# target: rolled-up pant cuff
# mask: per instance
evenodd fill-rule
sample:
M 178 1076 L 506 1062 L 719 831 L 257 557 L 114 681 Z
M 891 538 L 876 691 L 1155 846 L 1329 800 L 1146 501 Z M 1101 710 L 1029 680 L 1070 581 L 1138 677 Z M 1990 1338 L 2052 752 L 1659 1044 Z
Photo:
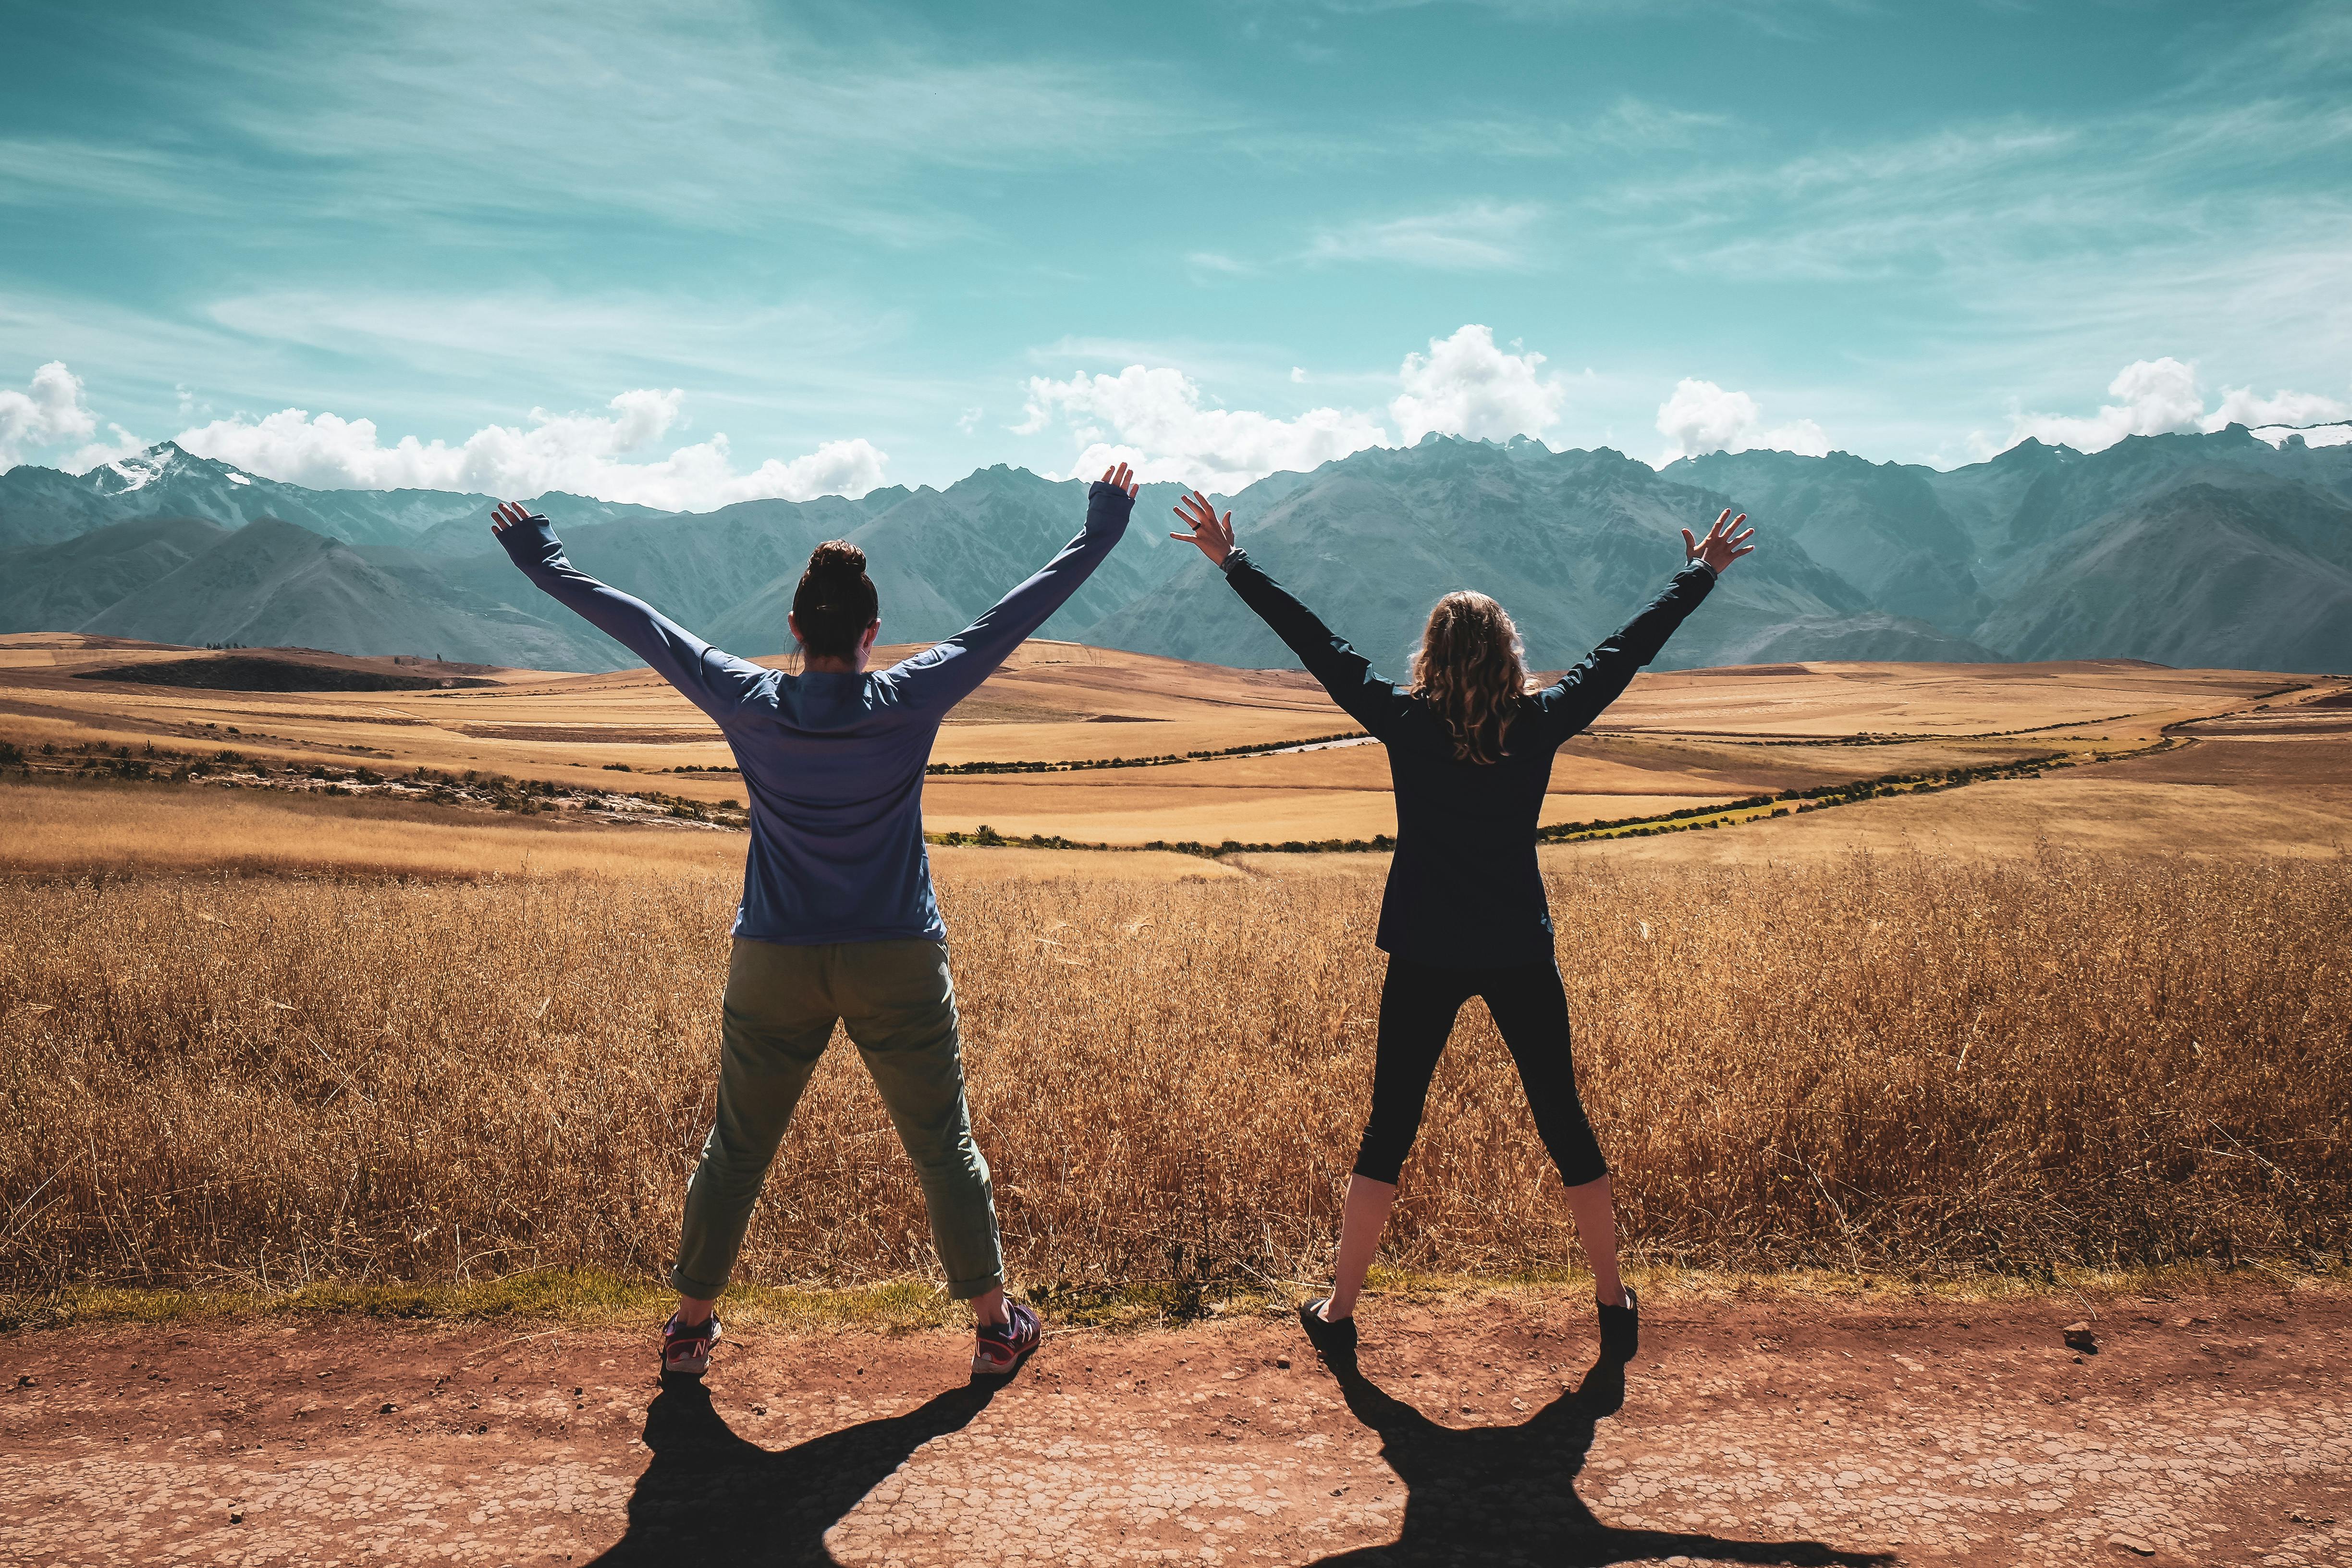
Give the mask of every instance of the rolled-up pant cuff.
M 693 1279 L 674 1267 L 669 1275 L 669 1282 L 680 1295 L 696 1300 L 714 1300 L 720 1296 L 726 1288 L 726 1282 L 709 1283 Z
M 955 1300 L 967 1301 L 976 1299 L 1003 1285 L 1004 1276 L 999 1271 L 974 1280 L 963 1281 L 950 1281 L 948 1288 L 950 1297 Z

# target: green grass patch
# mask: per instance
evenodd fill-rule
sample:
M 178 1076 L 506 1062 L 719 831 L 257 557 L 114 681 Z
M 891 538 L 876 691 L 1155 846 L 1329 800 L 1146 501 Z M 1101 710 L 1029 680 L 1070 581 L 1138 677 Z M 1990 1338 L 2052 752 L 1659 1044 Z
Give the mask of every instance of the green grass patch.
M 635 1325 L 663 1318 L 675 1303 L 675 1294 L 653 1279 L 625 1279 L 606 1272 L 547 1270 L 468 1283 L 318 1283 L 282 1292 L 237 1288 L 163 1289 L 71 1285 L 47 1291 L 0 1293 L 0 1331 L 93 1324 L 232 1322 L 308 1316 L 423 1321 L 531 1321 L 590 1327 Z M 743 1286 L 730 1291 L 721 1310 L 727 1318 L 751 1325 L 821 1331 L 845 1330 L 898 1332 L 969 1323 L 964 1310 L 929 1281 L 908 1279 L 846 1288 Z
M 40 1292 L 0 1292 L 0 1331 L 109 1325 L 240 1324 L 296 1317 L 440 1322 L 511 1321 L 582 1327 L 643 1327 L 666 1316 L 676 1299 L 663 1285 L 596 1271 L 547 1271 L 464 1283 L 316 1284 L 288 1291 L 72 1286 Z M 1734 1301 L 1909 1305 L 2053 1301 L 2095 1305 L 2120 1298 L 2204 1298 L 2241 1292 L 2352 1289 L 2352 1268 L 2185 1263 L 2126 1270 L 2067 1269 L 2035 1278 L 1974 1272 L 1945 1276 L 1787 1269 L 1762 1274 L 1631 1265 L 1625 1274 L 1649 1305 Z M 772 1330 L 895 1334 L 968 1327 L 968 1310 L 930 1280 L 911 1278 L 851 1287 L 745 1285 L 730 1290 L 720 1310 L 730 1323 Z M 1155 1281 L 1118 1286 L 1046 1284 L 1015 1291 L 1060 1327 L 1139 1332 L 1207 1321 L 1288 1316 L 1313 1290 L 1304 1282 L 1269 1281 L 1247 1288 Z M 1437 1306 L 1488 1300 L 1573 1300 L 1590 1291 L 1590 1275 L 1580 1270 L 1543 1269 L 1478 1275 L 1437 1274 L 1380 1267 L 1368 1279 L 1365 1299 Z

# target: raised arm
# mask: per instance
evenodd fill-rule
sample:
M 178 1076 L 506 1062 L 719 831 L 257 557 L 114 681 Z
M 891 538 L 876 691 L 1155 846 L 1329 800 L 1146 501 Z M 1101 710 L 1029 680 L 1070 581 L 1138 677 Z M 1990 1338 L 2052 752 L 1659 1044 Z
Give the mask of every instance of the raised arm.
M 1624 690 L 1636 672 L 1655 658 L 1671 635 L 1711 590 L 1719 573 L 1754 547 L 1746 543 L 1753 530 L 1732 535 L 1729 531 L 1747 520 L 1744 513 L 1735 520 L 1727 509 L 1704 541 L 1695 540 L 1689 530 L 1683 531 L 1687 563 L 1672 577 L 1665 590 L 1561 679 L 1535 697 L 1549 744 L 1555 747 L 1583 730 Z
M 710 647 L 640 600 L 576 570 L 568 561 L 547 517 L 530 512 L 520 502 L 506 502 L 494 510 L 493 531 L 513 562 L 537 586 L 642 658 L 701 710 L 724 726 L 771 672 Z
M 1180 500 L 1175 514 L 1191 527 L 1191 532 L 1171 532 L 1170 538 L 1194 543 L 1223 571 L 1229 584 L 1286 644 L 1343 710 L 1378 737 L 1404 709 L 1407 702 L 1393 685 L 1372 669 L 1369 660 L 1331 631 L 1308 608 L 1257 566 L 1234 543 L 1230 511 L 1220 518 L 1206 499 L 1195 491 Z
M 1081 586 L 1123 536 L 1139 485 L 1127 464 L 1120 462 L 1090 487 L 1084 530 L 1038 572 L 1013 588 L 965 630 L 893 668 L 886 676 L 898 685 L 905 701 L 943 710 L 973 691 L 1023 640 L 1043 625 Z

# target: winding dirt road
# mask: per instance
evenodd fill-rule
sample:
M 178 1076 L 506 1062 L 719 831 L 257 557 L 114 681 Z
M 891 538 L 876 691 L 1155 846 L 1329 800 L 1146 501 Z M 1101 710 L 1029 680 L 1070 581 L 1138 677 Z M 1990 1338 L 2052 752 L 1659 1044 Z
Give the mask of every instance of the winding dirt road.
M 1058 1334 L 1002 1390 L 965 1386 L 960 1339 L 736 1335 L 703 1388 L 656 1386 L 646 1336 L 622 1331 L 354 1323 L 30 1331 L 0 1341 L 0 1562 L 14 1563 L 2102 1563 L 2319 1564 L 2352 1563 L 2352 1295 L 2310 1290 L 2103 1304 L 2091 1354 L 2067 1348 L 2061 1331 L 2079 1305 L 1831 1305 L 1798 1300 L 1653 1306 L 1643 1350 L 1620 1391 L 1589 1375 L 1591 1320 L 1559 1304 L 1369 1305 L 1360 1369 L 1335 1376 L 1286 1320 L 1257 1319 L 1136 1335 Z

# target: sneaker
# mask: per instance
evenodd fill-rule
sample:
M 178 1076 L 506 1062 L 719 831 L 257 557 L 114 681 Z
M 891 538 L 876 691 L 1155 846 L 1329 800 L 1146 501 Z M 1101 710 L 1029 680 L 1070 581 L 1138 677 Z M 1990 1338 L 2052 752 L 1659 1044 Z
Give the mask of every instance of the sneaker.
M 1637 1354 L 1639 1344 L 1639 1315 L 1638 1301 L 1633 1289 L 1628 1285 L 1622 1287 L 1622 1305 L 1598 1304 L 1601 1356 L 1607 1360 L 1628 1363 Z
M 1042 1323 L 1036 1312 L 1019 1302 L 1007 1302 L 1008 1321 L 1002 1325 L 979 1326 L 971 1370 L 974 1376 L 1011 1376 L 1042 1339 Z
M 700 1378 L 707 1372 L 711 1352 L 722 1335 L 719 1319 L 715 1313 L 699 1325 L 687 1326 L 674 1313 L 663 1330 L 662 1373 Z
M 1297 1310 L 1302 1327 L 1313 1346 L 1328 1360 L 1335 1356 L 1353 1355 L 1358 1346 L 1358 1331 L 1352 1316 L 1334 1321 L 1326 1319 L 1320 1314 L 1328 1299 L 1317 1299 L 1305 1303 Z

